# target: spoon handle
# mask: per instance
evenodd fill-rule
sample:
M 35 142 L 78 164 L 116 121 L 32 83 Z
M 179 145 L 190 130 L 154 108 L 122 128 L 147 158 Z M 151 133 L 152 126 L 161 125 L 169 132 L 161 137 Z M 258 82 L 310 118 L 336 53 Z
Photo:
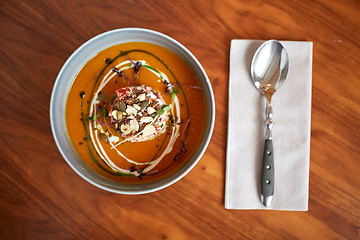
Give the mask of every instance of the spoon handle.
M 262 162 L 261 179 L 261 198 L 262 202 L 266 207 L 270 206 L 273 198 L 274 192 L 274 167 L 273 148 L 273 144 L 271 139 L 266 139 L 265 142 L 264 146 L 264 150 Z
M 265 116 L 266 116 L 265 126 L 266 130 L 266 140 L 265 140 L 261 172 L 261 200 L 263 204 L 267 207 L 271 205 L 274 193 L 274 160 L 272 136 L 273 120 L 272 121 L 273 114 L 271 102 L 271 98 L 267 98 L 267 104 Z

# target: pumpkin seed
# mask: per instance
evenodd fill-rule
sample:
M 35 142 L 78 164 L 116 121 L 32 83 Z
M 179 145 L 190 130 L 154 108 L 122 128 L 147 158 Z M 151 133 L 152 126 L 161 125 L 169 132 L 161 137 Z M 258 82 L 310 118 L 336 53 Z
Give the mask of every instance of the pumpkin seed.
M 122 101 L 118 101 L 117 103 L 117 107 L 119 111 L 124 112 L 126 111 L 126 104 Z
M 141 105 L 141 109 L 143 110 L 147 107 L 149 106 L 149 100 L 146 100 L 142 102 Z
M 106 94 L 101 93 L 99 94 L 98 95 L 96 100 L 101 102 L 106 99 Z
M 111 95 L 109 102 L 111 106 L 112 105 L 116 97 L 116 94 L 115 94 Z

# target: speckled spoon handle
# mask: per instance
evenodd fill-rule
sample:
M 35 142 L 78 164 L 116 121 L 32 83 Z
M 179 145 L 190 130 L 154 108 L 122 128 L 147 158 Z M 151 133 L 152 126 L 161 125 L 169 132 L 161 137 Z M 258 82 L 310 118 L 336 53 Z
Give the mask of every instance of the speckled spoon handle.
M 264 150 L 262 162 L 261 177 L 261 200 L 263 204 L 268 208 L 271 204 L 273 198 L 274 192 L 274 165 L 273 148 L 273 144 L 271 139 L 266 139 L 265 142 L 264 146 Z
M 268 208 L 271 204 L 273 199 L 274 191 L 274 156 L 273 151 L 272 132 L 273 124 L 272 115 L 273 117 L 272 107 L 270 101 L 268 101 L 267 104 L 265 116 L 266 116 L 265 126 L 266 130 L 266 135 L 262 162 L 261 175 L 261 193 L 260 195 L 262 203 Z

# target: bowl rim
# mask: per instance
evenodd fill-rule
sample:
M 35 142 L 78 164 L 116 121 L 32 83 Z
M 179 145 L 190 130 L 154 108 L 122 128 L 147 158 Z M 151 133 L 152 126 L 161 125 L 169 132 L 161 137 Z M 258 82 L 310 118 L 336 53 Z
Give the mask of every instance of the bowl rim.
M 161 190 L 175 183 L 181 179 L 193 169 L 193 168 L 199 161 L 205 152 L 211 139 L 215 123 L 215 100 L 211 84 L 207 75 L 201 64 L 193 54 L 184 46 L 179 42 L 172 38 L 162 33 L 153 30 L 142 28 L 120 28 L 104 32 L 93 37 L 86 41 L 71 54 L 64 63 L 57 76 L 51 93 L 50 105 L 49 110 L 51 131 L 57 147 L 63 158 L 72 169 L 83 179 L 93 185 L 101 189 L 111 192 L 121 194 L 132 195 L 145 194 Z M 204 83 L 200 82 L 207 85 L 208 96 L 210 101 L 206 102 L 207 106 L 207 123 L 208 129 L 205 129 L 204 135 L 200 143 L 199 148 L 193 155 L 192 159 L 189 160 L 190 165 L 185 164 L 182 168 L 186 168 L 179 173 L 176 172 L 170 176 L 165 178 L 165 182 L 159 186 L 147 189 L 126 190 L 115 189 L 97 182 L 91 179 L 78 169 L 66 155 L 55 128 L 54 109 L 56 105 L 55 99 L 56 91 L 61 82 L 61 78 L 65 70 L 68 68 L 72 61 L 83 49 L 102 38 L 108 35 L 114 34 L 118 34 L 121 32 L 140 32 L 146 34 L 150 34 L 164 39 L 180 48 L 195 64 L 200 71 L 201 75 L 204 79 Z M 96 51 L 99 52 L 109 47 L 107 47 Z M 67 131 L 65 128 L 67 138 L 69 139 Z M 72 79 L 71 84 L 73 83 L 74 79 Z M 174 50 L 170 49 L 169 50 L 174 52 Z M 81 68 L 82 66 L 86 63 L 82 63 Z M 188 65 L 190 65 L 184 58 Z M 94 173 L 99 174 L 94 171 Z

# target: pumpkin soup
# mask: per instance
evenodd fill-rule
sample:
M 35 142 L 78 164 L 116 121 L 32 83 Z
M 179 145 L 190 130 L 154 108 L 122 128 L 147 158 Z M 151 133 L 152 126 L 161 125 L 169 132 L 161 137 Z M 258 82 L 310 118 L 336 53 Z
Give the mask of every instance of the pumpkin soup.
M 85 64 L 75 78 L 68 94 L 65 114 L 68 133 L 74 147 L 80 156 L 93 170 L 102 175 L 113 180 L 126 183 L 140 183 L 158 180 L 171 174 L 185 164 L 195 153 L 204 133 L 206 111 L 204 94 L 198 79 L 192 70 L 179 56 L 167 49 L 154 44 L 141 42 L 131 42 L 113 46 L 100 52 Z

